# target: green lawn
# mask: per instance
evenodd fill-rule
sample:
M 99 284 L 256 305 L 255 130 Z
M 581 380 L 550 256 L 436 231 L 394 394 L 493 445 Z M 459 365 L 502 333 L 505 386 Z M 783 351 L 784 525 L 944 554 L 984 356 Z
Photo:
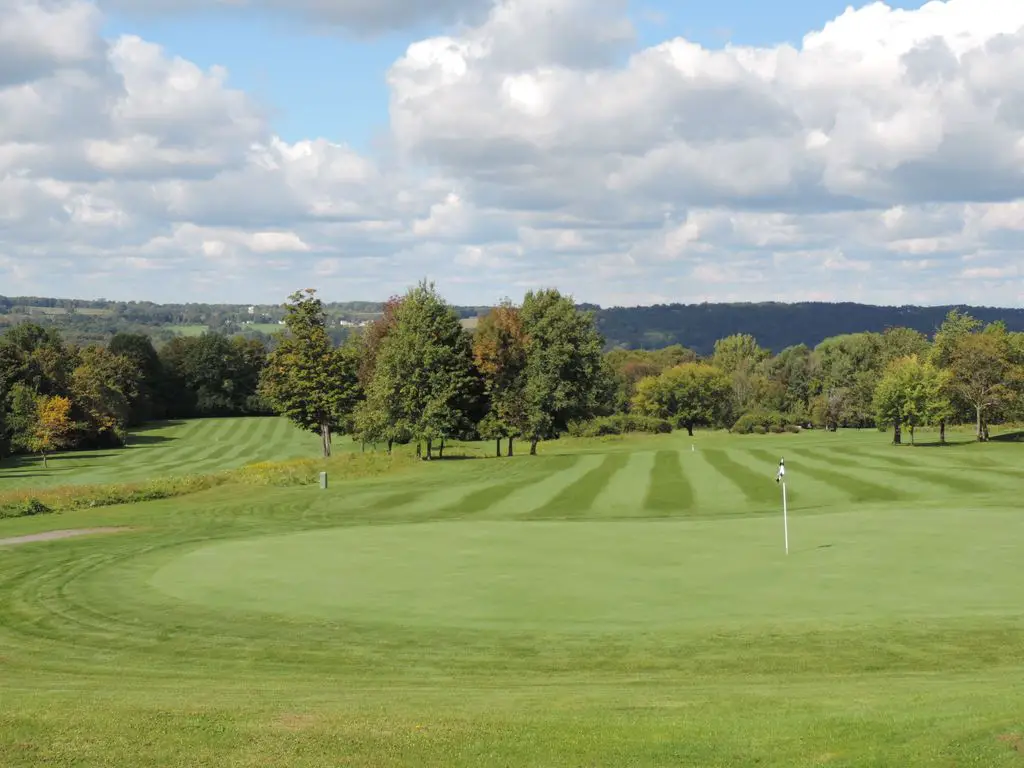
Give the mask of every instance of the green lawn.
M 18 456 L 0 462 L 0 490 L 19 487 L 44 487 L 56 485 L 134 482 L 166 476 L 211 472 L 261 461 L 316 456 L 320 448 L 320 436 L 296 428 L 283 417 L 250 417 L 189 420 L 160 423 L 133 431 L 128 440 L 128 446 L 97 451 L 69 452 L 48 456 L 46 470 L 38 456 Z M 342 437 L 335 444 L 335 450 L 351 449 L 351 441 Z
M 0 548 L 0 765 L 265 766 L 1024 766 L 1024 579 L 1020 574 L 1024 521 L 1019 501 L 1024 475 L 1021 443 L 893 448 L 882 433 L 869 431 L 778 436 L 676 435 L 542 444 L 540 457 L 426 462 L 389 477 L 289 489 L 229 486 L 175 500 L 0 522 L 0 538 L 81 526 L 131 526 L 130 531 Z M 780 489 L 773 480 L 779 455 L 787 458 L 791 554 L 783 553 Z M 200 451 L 206 441 L 195 432 L 178 439 Z M 161 443 L 138 449 L 157 458 Z

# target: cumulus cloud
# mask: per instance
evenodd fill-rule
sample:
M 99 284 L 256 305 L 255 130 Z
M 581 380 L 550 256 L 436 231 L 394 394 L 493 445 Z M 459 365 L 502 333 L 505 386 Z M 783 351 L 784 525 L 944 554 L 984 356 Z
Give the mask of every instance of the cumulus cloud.
M 243 12 L 258 10 L 268 10 L 302 18 L 306 20 L 333 25 L 363 34 L 369 34 L 412 27 L 428 22 L 450 23 L 464 19 L 473 20 L 489 5 L 488 0 L 363 0 L 103 0 L 103 5 L 112 10 L 150 14 L 164 14 L 230 8 Z
M 323 137 L 287 143 L 273 134 L 264 106 L 230 86 L 223 68 L 204 69 L 138 37 L 100 38 L 101 13 L 85 0 L 0 0 L 0 279 L 5 293 L 98 294 L 116 278 L 119 296 L 275 301 L 313 280 L 330 296 L 379 299 L 429 275 L 453 300 L 477 304 L 553 283 L 583 299 L 607 304 L 667 301 L 840 299 L 899 303 L 971 302 L 1024 304 L 1024 5 L 1017 0 L 945 0 L 904 12 L 876 3 L 844 13 L 794 46 L 705 48 L 680 37 L 637 50 L 625 0 L 503 0 L 416 4 L 403 16 L 397 2 L 298 2 L 287 9 L 363 29 L 469 14 L 458 31 L 413 42 L 389 71 L 391 142 L 398 156 L 386 163 Z M 163 10 L 205 5 L 161 0 Z

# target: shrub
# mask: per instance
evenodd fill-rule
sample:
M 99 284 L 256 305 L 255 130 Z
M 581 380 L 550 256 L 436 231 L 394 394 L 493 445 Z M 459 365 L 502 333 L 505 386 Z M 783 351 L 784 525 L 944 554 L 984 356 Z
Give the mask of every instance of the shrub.
M 32 516 L 48 513 L 52 511 L 50 508 L 37 498 L 31 497 L 32 498 L 19 499 L 0 504 L 0 519 Z
M 753 410 L 742 414 L 733 425 L 730 431 L 739 434 L 766 434 L 770 432 L 774 434 L 789 433 L 798 433 L 800 430 L 798 426 L 799 420 L 792 415 L 781 413 L 777 411 Z
M 621 414 L 599 417 L 588 421 L 571 423 L 568 428 L 569 435 L 573 437 L 599 437 L 637 432 L 657 434 L 666 434 L 672 432 L 672 425 L 666 420 L 654 417 L 632 414 Z

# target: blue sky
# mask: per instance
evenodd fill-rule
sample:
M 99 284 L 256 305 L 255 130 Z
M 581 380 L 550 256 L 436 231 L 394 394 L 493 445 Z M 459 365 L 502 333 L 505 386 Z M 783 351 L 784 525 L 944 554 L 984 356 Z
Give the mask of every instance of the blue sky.
M 1018 0 L 898 0 L 848 6 L 837 0 L 633 2 L 618 0 L 348 0 L 7 0 L 0 29 L 0 283 L 3 293 L 176 301 L 278 302 L 298 287 L 316 286 L 330 300 L 381 300 L 426 277 L 454 302 L 479 305 L 553 285 L 583 301 L 612 305 L 713 301 L 818 300 L 881 303 L 1024 305 L 1024 4 Z

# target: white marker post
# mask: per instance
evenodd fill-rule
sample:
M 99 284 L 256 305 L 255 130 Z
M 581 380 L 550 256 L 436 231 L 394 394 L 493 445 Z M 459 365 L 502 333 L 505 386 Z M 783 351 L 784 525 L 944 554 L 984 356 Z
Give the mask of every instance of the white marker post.
M 785 552 L 788 556 L 788 521 L 787 498 L 785 480 L 785 470 L 784 459 L 780 459 L 779 467 L 776 479 L 777 483 L 781 482 L 782 488 L 784 531 Z

